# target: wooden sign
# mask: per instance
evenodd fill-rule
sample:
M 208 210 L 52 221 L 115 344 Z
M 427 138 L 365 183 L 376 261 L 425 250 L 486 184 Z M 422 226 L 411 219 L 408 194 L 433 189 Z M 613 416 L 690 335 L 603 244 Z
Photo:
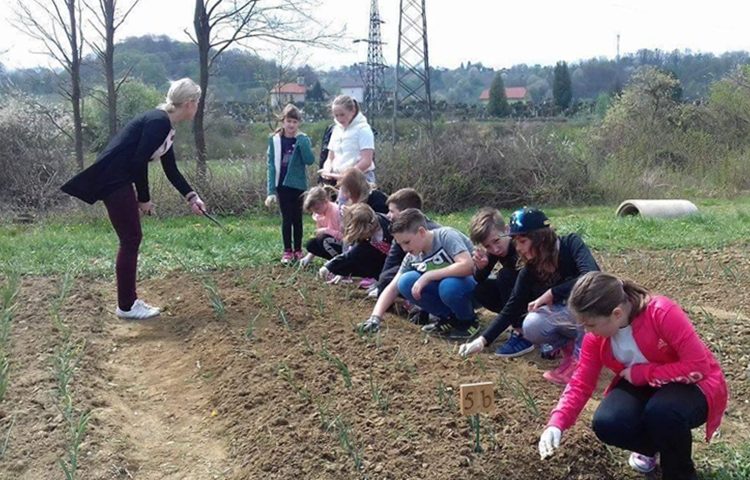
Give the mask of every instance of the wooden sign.
M 495 405 L 494 398 L 494 384 L 491 382 L 481 382 L 483 383 L 464 384 L 460 385 L 460 410 L 462 415 L 467 416 L 479 413 L 488 413 L 494 410 Z

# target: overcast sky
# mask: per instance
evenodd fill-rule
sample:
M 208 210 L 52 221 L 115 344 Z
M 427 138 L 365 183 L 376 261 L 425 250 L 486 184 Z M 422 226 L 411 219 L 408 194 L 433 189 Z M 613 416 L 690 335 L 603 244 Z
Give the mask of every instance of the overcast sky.
M 750 50 L 750 30 L 746 27 L 750 13 L 750 2 L 742 0 L 714 0 L 710 2 L 689 0 L 547 0 L 505 1 L 501 0 L 426 0 L 430 61 L 432 66 L 453 68 L 466 61 L 479 62 L 495 68 L 509 67 L 515 64 L 552 64 L 559 60 L 572 62 L 593 57 L 614 57 L 616 52 L 616 34 L 621 34 L 621 53 L 626 54 L 642 48 L 720 53 L 733 50 Z M 307 52 L 308 63 L 317 68 L 328 68 L 366 60 L 366 43 L 351 44 L 351 38 L 367 38 L 370 0 L 321 0 L 321 7 L 313 14 L 334 29 L 346 25 L 349 38 L 342 42 L 345 52 Z M 191 28 L 194 0 L 142 0 L 119 33 L 119 38 L 152 34 L 166 35 L 187 42 L 184 29 Z M 47 64 L 44 56 L 32 54 L 35 49 L 30 41 L 10 25 L 16 0 L 0 0 L 0 62 L 12 68 Z M 380 13 L 383 20 L 384 55 L 387 63 L 395 63 L 399 0 L 380 0 Z M 129 0 L 118 0 L 123 6 Z

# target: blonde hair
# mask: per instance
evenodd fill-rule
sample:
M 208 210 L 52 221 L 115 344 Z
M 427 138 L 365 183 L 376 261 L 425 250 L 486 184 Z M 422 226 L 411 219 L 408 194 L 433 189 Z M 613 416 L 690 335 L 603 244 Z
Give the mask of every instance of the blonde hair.
M 343 240 L 347 243 L 351 244 L 362 241 L 369 240 L 377 231 L 381 227 L 374 211 L 369 205 L 362 203 L 358 203 L 345 209 L 344 218 L 344 229 Z
M 190 101 L 196 101 L 200 99 L 202 91 L 199 85 L 189 78 L 182 78 L 171 83 L 164 103 L 160 104 L 157 108 L 165 111 L 172 114 L 177 108 Z
M 359 168 L 351 167 L 344 171 L 339 181 L 338 186 L 346 189 L 346 193 L 349 199 L 354 203 L 366 201 L 372 189 L 364 174 Z
M 501 213 L 497 209 L 489 207 L 482 207 L 471 219 L 469 228 L 470 238 L 473 243 L 479 244 L 487 240 L 493 230 L 497 230 L 501 235 L 504 231 L 505 223 Z
M 317 187 L 313 187 L 305 193 L 304 198 L 303 207 L 306 212 L 311 212 L 313 207 L 316 205 L 324 203 L 329 202 L 331 198 L 329 190 L 326 187 L 333 189 L 329 186 L 324 187 L 320 186 L 315 186 Z
M 621 279 L 611 274 L 598 271 L 592 271 L 581 276 L 576 282 L 571 291 L 568 301 L 568 306 L 580 321 L 581 317 L 609 316 L 615 308 L 628 301 L 631 305 L 631 319 L 637 315 L 647 306 L 650 296 L 646 288 L 636 283 L 626 279 Z
M 360 111 L 359 105 L 357 100 L 347 95 L 340 95 L 335 97 L 332 103 L 332 109 L 337 106 L 343 106 L 346 110 L 355 112 L 355 117 Z

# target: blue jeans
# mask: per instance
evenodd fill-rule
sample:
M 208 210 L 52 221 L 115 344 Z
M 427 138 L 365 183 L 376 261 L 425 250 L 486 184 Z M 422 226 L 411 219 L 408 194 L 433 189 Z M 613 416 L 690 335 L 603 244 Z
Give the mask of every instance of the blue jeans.
M 413 270 L 402 274 L 398 282 L 398 289 L 401 295 L 410 302 L 417 305 L 425 311 L 440 318 L 447 318 L 454 316 L 461 324 L 475 321 L 475 314 L 472 303 L 472 296 L 476 283 L 472 276 L 462 277 L 446 277 L 441 280 L 428 283 L 422 290 L 420 300 L 416 300 L 412 294 L 412 288 L 422 274 Z
M 573 343 L 575 357 L 578 358 L 584 334 L 584 328 L 578 324 L 571 311 L 564 305 L 555 304 L 541 308 L 535 312 L 528 313 L 523 322 L 523 337 L 536 345 L 549 344 L 556 348 L 560 348 Z

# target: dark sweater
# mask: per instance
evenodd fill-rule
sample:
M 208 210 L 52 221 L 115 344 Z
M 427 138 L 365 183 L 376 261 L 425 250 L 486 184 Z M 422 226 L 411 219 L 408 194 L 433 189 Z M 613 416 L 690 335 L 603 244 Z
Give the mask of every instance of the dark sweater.
M 165 141 L 171 129 L 171 125 L 168 115 L 165 111 L 155 109 L 142 114 L 132 120 L 112 138 L 108 145 L 98 156 L 96 162 L 78 174 L 61 187 L 62 191 L 91 204 L 106 197 L 111 193 L 125 185 L 135 183 L 139 203 L 150 201 L 148 181 L 148 163 L 154 153 Z M 162 167 L 167 177 L 172 184 L 183 196 L 189 193 L 192 189 L 177 168 L 173 145 L 161 158 Z
M 573 233 L 560 238 L 560 246 L 556 279 L 551 285 L 541 281 L 527 266 L 521 269 L 510 297 L 501 311 L 482 334 L 489 345 L 509 326 L 520 327 L 522 323 L 522 317 L 527 312 L 528 304 L 540 296 L 548 289 L 552 290 L 554 304 L 565 304 L 572 288 L 578 277 L 590 271 L 596 271 L 600 270 L 593 256 L 588 248 L 577 234 Z
M 370 242 L 368 239 L 363 241 L 353 244 L 351 248 L 345 252 L 336 256 L 327 262 L 325 266 L 329 271 L 335 274 L 340 274 L 340 272 L 348 272 L 353 269 L 357 262 L 361 260 L 356 251 L 360 243 L 365 244 Z M 376 216 L 383 234 L 383 243 L 390 243 L 394 240 L 390 232 L 390 221 L 384 214 L 376 213 Z M 378 267 L 378 272 L 382 269 Z M 381 254 L 385 257 L 385 253 Z
M 377 190 L 372 190 L 369 195 L 366 202 L 376 213 L 388 214 L 387 200 L 388 196 L 384 192 Z
M 488 253 L 488 264 L 483 269 L 477 270 L 474 274 L 474 279 L 479 283 L 484 282 L 489 276 L 498 262 L 501 264 L 502 268 L 515 271 L 518 260 L 518 256 L 512 241 L 508 247 L 507 254 L 503 257 L 496 256 Z

